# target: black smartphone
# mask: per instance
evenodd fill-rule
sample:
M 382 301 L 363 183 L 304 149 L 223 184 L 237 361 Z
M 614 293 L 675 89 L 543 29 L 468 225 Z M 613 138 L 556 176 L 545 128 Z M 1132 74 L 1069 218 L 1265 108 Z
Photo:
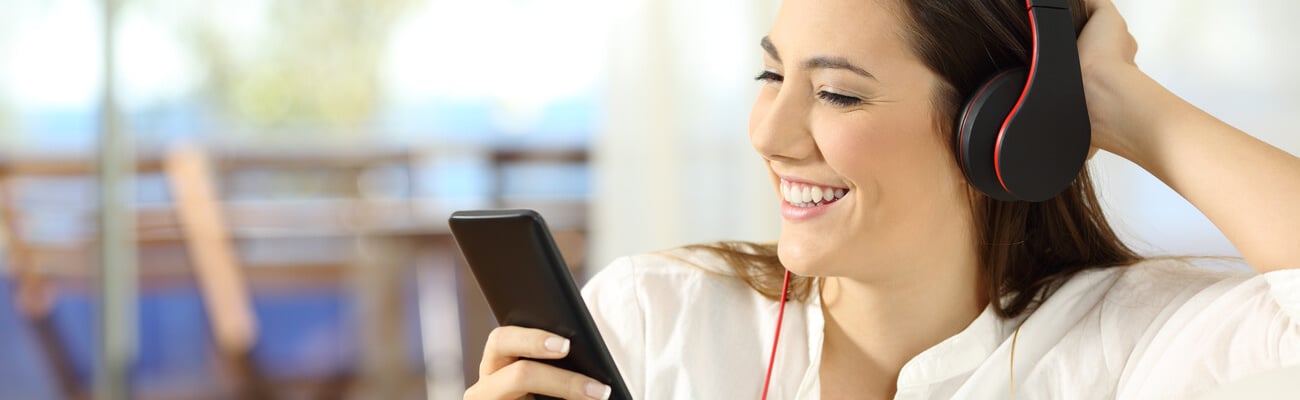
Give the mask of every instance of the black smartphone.
M 449 221 L 452 233 L 499 324 L 541 329 L 552 332 L 570 339 L 570 352 L 566 358 L 557 360 L 536 360 L 564 369 L 584 374 L 612 387 L 611 399 L 624 400 L 632 399 L 563 259 L 542 217 L 533 210 L 480 210 L 454 212 Z

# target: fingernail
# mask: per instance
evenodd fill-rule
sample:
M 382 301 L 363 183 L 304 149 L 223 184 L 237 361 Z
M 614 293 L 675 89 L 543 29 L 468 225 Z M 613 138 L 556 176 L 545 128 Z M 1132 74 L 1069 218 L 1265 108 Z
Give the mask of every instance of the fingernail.
M 597 382 L 588 382 L 585 386 L 585 394 L 592 399 L 608 400 L 611 394 L 611 387 Z
M 569 339 L 554 336 L 546 339 L 544 345 L 547 350 L 560 354 L 565 354 L 569 351 L 570 345 Z

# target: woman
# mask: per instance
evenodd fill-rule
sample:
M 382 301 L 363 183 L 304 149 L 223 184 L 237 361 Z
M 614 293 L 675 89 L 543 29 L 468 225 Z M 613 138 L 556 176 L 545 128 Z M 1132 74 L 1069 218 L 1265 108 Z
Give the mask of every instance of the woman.
M 778 246 L 719 243 L 621 259 L 593 278 L 583 293 L 634 397 L 645 399 L 759 398 L 777 317 L 782 273 L 794 272 L 768 398 L 1186 398 L 1252 373 L 1300 363 L 1300 205 L 1300 159 L 1240 132 L 1176 97 L 1134 66 L 1136 45 L 1110 0 L 1074 0 L 1079 53 L 1095 149 L 1112 152 L 1143 167 L 1197 206 L 1228 237 L 1257 274 L 1205 272 L 1177 260 L 1143 260 L 1117 239 L 1099 209 L 1086 169 L 1065 192 L 1043 203 L 1001 202 L 978 193 L 967 184 L 951 149 L 954 117 L 966 96 L 998 69 L 1026 63 L 1029 31 L 1023 0 L 785 0 L 762 47 L 766 59 L 750 123 L 751 142 L 766 161 L 784 218 Z M 530 328 L 500 327 L 489 337 L 478 380 L 465 394 L 466 399 L 505 399 L 536 393 L 571 399 L 602 398 L 608 389 L 586 377 L 519 358 L 561 358 L 566 339 Z M 823 193 L 810 209 L 804 190 Z

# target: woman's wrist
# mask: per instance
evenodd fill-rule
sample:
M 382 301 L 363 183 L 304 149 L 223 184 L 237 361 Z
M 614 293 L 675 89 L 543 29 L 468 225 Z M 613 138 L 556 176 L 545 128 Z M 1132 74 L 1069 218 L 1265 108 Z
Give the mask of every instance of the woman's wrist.
M 1132 64 L 1114 64 L 1106 67 L 1092 68 L 1085 72 L 1085 80 L 1094 135 L 1093 142 L 1094 146 L 1120 156 L 1144 167 L 1148 165 L 1161 147 L 1162 138 L 1172 131 L 1180 115 L 1185 115 L 1188 104 Z

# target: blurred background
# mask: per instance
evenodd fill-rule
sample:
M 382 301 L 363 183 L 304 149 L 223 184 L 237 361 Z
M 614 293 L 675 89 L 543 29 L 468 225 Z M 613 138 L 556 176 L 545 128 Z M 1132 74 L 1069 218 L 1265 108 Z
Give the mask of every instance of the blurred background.
M 766 173 L 747 140 L 747 116 L 761 64 L 758 42 L 775 15 L 776 0 L 381 0 L 359 1 L 229 0 L 0 0 L 0 329 L 0 399 L 59 399 L 114 393 L 140 399 L 313 398 L 456 398 L 475 379 L 480 347 L 493 322 L 448 235 L 445 220 L 453 209 L 527 207 L 544 213 L 580 282 L 617 256 L 718 239 L 773 240 L 779 225 Z M 1294 46 L 1300 2 L 1272 0 L 1225 4 L 1203 0 L 1117 0 L 1141 46 L 1138 64 L 1173 91 L 1230 123 L 1294 154 L 1300 152 L 1300 135 L 1284 119 L 1300 108 L 1300 48 Z M 1148 254 L 1235 255 L 1231 245 L 1192 206 L 1132 163 L 1102 153 L 1092 163 L 1105 204 L 1122 236 Z

